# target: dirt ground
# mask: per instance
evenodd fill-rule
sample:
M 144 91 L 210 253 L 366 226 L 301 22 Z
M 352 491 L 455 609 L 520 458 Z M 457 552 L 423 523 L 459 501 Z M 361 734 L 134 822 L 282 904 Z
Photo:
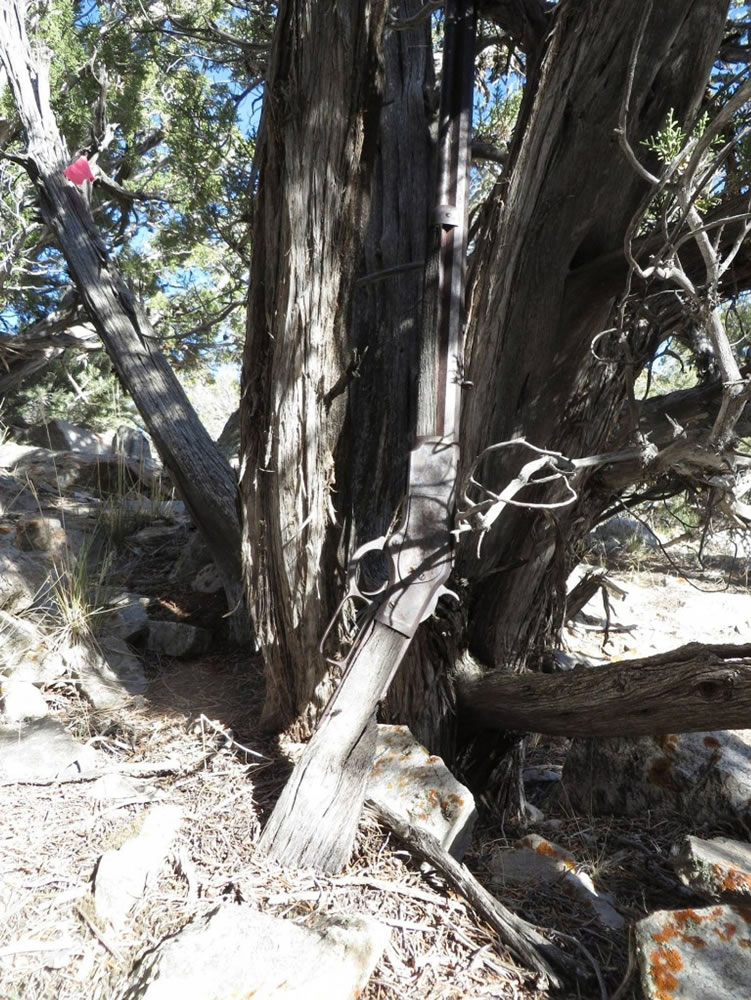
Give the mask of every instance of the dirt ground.
M 392 928 L 392 940 L 364 995 L 367 1000 L 491 997 L 531 1000 L 551 996 L 544 982 L 517 965 L 475 913 L 368 816 L 362 823 L 355 856 L 347 871 L 337 878 L 275 869 L 254 857 L 253 845 L 290 769 L 276 742 L 261 737 L 257 725 L 263 696 L 259 663 L 221 648 L 193 663 L 151 663 L 150 689 L 125 710 L 95 714 L 65 682 L 47 692 L 52 711 L 73 734 L 105 755 L 114 771 L 139 775 L 142 801 L 120 804 L 95 801 L 88 782 L 0 788 L 0 1000 L 108 1000 L 119 996 L 132 965 L 145 950 L 221 900 L 239 900 L 292 919 L 314 911 L 341 910 L 369 913 Z M 613 570 L 611 579 L 626 595 L 612 602 L 611 627 L 603 650 L 603 601 L 596 596 L 585 610 L 587 619 L 566 631 L 569 649 L 597 658 L 645 655 L 690 641 L 743 641 L 751 628 L 751 600 L 742 578 L 721 590 L 712 570 L 688 571 L 685 577 L 649 566 Z M 481 880 L 488 880 L 491 851 L 531 831 L 539 832 L 572 851 L 598 888 L 613 893 L 618 910 L 631 921 L 658 907 L 691 905 L 692 899 L 672 874 L 668 851 L 684 830 L 679 819 L 643 825 L 576 815 L 561 796 L 540 802 L 544 818 L 534 825 L 502 829 L 487 818 L 480 822 L 467 863 Z M 554 885 L 504 891 L 503 902 L 542 928 L 580 964 L 561 997 L 624 1000 L 641 997 L 629 950 L 629 932 L 604 932 L 585 908 Z M 151 885 L 120 935 L 100 923 L 92 906 L 91 885 L 99 855 L 126 839 L 150 802 L 169 801 L 184 806 L 185 819 L 179 840 L 158 881 Z M 536 740 L 529 750 L 531 763 L 559 767 L 567 742 Z

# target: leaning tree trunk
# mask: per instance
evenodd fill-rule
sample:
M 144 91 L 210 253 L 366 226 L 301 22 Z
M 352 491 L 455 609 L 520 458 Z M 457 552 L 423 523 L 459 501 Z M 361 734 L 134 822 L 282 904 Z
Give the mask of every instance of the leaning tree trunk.
M 36 186 L 42 217 L 55 236 L 86 309 L 118 373 L 140 412 L 176 487 L 207 544 L 221 574 L 230 609 L 233 634 L 238 639 L 247 638 L 247 621 L 242 600 L 241 536 L 236 501 L 236 482 L 231 468 L 202 425 L 162 352 L 141 302 L 132 293 L 103 246 L 89 208 L 81 193 L 62 176 L 70 155 L 60 133 L 49 101 L 49 53 L 32 53 L 24 23 L 26 4 L 21 0 L 0 0 L 0 55 L 27 138 L 27 154 L 20 158 Z

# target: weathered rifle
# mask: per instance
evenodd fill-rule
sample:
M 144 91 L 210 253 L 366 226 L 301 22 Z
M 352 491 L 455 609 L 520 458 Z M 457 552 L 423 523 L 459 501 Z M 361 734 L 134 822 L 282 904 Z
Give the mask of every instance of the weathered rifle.
M 281 863 L 337 871 L 349 860 L 375 748 L 374 714 L 420 624 L 432 614 L 453 567 L 453 526 L 459 446 L 469 165 L 473 90 L 475 18 L 472 0 L 451 0 L 446 4 L 438 156 L 439 164 L 431 243 L 426 263 L 417 400 L 416 439 L 411 453 L 402 525 L 390 535 L 365 544 L 355 553 L 348 572 L 348 590 L 322 642 L 342 624 L 341 612 L 352 599 L 365 603 L 354 642 L 342 663 L 343 677 L 294 770 L 264 830 L 258 849 Z M 388 580 L 379 591 L 370 593 L 360 588 L 362 558 L 374 550 L 382 551 L 388 567 Z

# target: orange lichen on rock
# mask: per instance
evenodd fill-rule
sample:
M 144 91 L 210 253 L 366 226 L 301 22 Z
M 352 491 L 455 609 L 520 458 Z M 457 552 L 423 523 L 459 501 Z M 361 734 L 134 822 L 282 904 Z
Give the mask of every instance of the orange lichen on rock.
M 714 864 L 712 868 L 717 883 L 723 891 L 736 892 L 747 890 L 751 895 L 751 876 L 745 872 L 735 868 L 725 869 L 719 864 Z
M 668 924 L 664 928 L 664 929 L 651 935 L 652 939 L 657 943 L 660 944 L 678 936 L 679 932 L 675 927 Z
M 723 925 L 725 926 L 713 928 L 713 933 L 718 936 L 721 940 L 726 941 L 730 940 L 731 938 L 735 936 L 737 929 L 737 925 L 730 923 Z
M 650 975 L 655 987 L 655 996 L 660 1000 L 673 1000 L 673 994 L 679 983 L 677 974 L 683 967 L 683 962 L 677 949 L 671 948 L 661 948 L 653 951 L 650 956 Z

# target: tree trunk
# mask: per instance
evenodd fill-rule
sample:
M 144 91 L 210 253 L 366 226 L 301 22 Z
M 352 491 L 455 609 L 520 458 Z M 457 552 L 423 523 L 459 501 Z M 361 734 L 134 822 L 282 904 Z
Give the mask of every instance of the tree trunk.
M 357 0 L 348 4 L 326 0 L 287 0 L 279 6 L 257 154 L 259 185 L 254 221 L 254 243 L 243 376 L 241 487 L 246 510 L 245 548 L 251 609 L 265 660 L 267 687 L 264 721 L 270 727 L 282 727 L 297 718 L 296 735 L 306 735 L 334 685 L 317 645 L 341 597 L 343 569 L 354 533 L 345 508 L 356 500 L 346 497 L 348 458 L 364 437 L 347 417 L 347 386 L 360 373 L 349 335 L 354 281 L 359 264 L 382 97 L 381 37 L 389 6 L 386 0 Z M 349 422 L 351 442 L 342 432 Z
M 234 474 L 199 420 L 163 354 L 142 305 L 133 294 L 103 247 L 86 199 L 62 174 L 70 158 L 49 103 L 48 55 L 41 53 L 33 57 L 24 26 L 25 4 L 19 0 L 0 0 L 0 54 L 27 137 L 27 152 L 23 162 L 38 191 L 42 217 L 55 236 L 86 309 L 122 381 L 130 393 L 187 508 L 206 541 L 221 574 L 231 614 L 234 637 L 248 639 L 248 627 L 242 599 L 241 541 Z
M 590 348 L 594 337 L 609 327 L 615 297 L 621 290 L 611 282 L 613 259 L 621 256 L 625 232 L 646 188 L 624 155 L 615 134 L 644 8 L 624 0 L 603 4 L 589 0 L 557 7 L 526 126 L 511 152 L 514 171 L 488 204 L 474 257 L 468 344 L 469 377 L 474 385 L 466 411 L 462 452 L 468 462 L 491 443 L 521 436 L 539 446 L 559 450 L 573 458 L 611 450 L 635 435 L 639 427 L 623 417 L 632 370 L 615 343 L 600 341 L 610 363 L 597 362 Z M 564 608 L 563 582 L 572 560 L 572 549 L 613 495 L 596 492 L 594 476 L 577 481 L 581 501 L 557 514 L 506 510 L 484 543 L 480 561 L 471 541 L 463 546 L 459 569 L 471 582 L 469 643 L 473 653 L 489 665 L 521 661 L 553 638 Z M 633 148 L 646 157 L 642 141 L 658 132 L 671 108 L 679 121 L 690 121 L 700 103 L 725 22 L 727 0 L 667 0 L 649 7 L 646 28 L 637 53 L 628 119 L 628 137 Z M 487 463 L 490 488 L 500 487 L 518 471 L 519 462 Z
M 420 284 L 418 262 L 424 255 L 425 207 L 431 179 L 425 112 L 425 82 L 430 80 L 425 32 L 386 34 L 384 107 L 379 96 L 382 4 L 288 1 L 280 6 L 258 154 L 259 179 L 242 408 L 248 585 L 266 660 L 266 722 L 307 736 L 334 683 L 316 647 L 344 587 L 344 568 L 355 545 L 385 531 L 403 487 L 414 381 L 414 328 Z M 544 49 L 541 45 L 506 174 L 484 213 L 473 257 L 467 377 L 473 384 L 463 426 L 462 453 L 469 463 L 489 444 L 519 436 L 575 458 L 620 447 L 638 434 L 638 422 L 627 405 L 633 370 L 626 355 L 604 364 L 593 357 L 590 343 L 609 324 L 613 304 L 625 285 L 624 233 L 646 190 L 615 137 L 639 30 L 648 17 L 635 60 L 628 124 L 631 146 L 646 157 L 642 141 L 658 132 L 671 108 L 679 121 L 689 121 L 700 103 L 725 22 L 728 0 L 670 0 L 644 9 L 622 0 L 605 5 L 585 0 L 556 7 Z M 587 471 L 577 477 L 578 503 L 556 515 L 506 509 L 477 556 L 474 539 L 460 547 L 458 571 L 469 622 L 451 610 L 421 632 L 391 689 L 386 712 L 410 725 L 432 749 L 452 753 L 455 678 L 464 639 L 473 657 L 492 667 L 525 662 L 554 637 L 564 613 L 566 576 L 580 539 L 614 497 L 605 479 Z M 501 487 L 520 470 L 514 453 L 507 462 L 489 463 L 490 487 Z M 474 753 L 488 771 L 514 741 L 491 731 L 496 756 Z M 419 1 L 404 0 L 401 16 L 419 11 Z
M 459 685 L 460 706 L 477 725 L 573 737 L 634 736 L 744 728 L 751 718 L 751 646 L 716 646 L 693 643 L 676 650 L 646 658 L 622 661 L 603 667 L 579 667 L 562 674 L 510 674 L 498 672 Z

